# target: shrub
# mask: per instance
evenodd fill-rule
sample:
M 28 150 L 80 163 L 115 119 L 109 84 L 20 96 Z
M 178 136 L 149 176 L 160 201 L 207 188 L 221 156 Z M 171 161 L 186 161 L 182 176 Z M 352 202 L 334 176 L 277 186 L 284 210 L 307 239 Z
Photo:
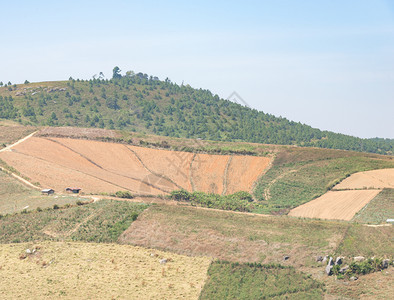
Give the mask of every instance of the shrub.
M 117 191 L 115 194 L 116 197 L 123 198 L 131 199 L 135 197 L 128 191 Z
M 190 201 L 190 193 L 188 191 L 184 190 L 175 190 L 170 193 L 170 198 L 177 201 Z
M 176 201 L 182 201 L 191 202 L 192 205 L 197 206 L 227 210 L 248 212 L 252 211 L 256 206 L 250 203 L 253 199 L 249 193 L 243 191 L 239 192 L 229 195 L 208 194 L 203 192 L 195 192 L 191 193 L 185 190 L 177 190 L 170 193 L 170 198 Z

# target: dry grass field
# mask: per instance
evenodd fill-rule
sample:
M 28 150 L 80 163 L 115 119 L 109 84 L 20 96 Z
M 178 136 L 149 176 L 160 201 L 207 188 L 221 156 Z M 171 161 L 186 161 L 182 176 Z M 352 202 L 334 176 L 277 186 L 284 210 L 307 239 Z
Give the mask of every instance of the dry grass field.
M 17 298 L 32 299 L 174 299 L 198 299 L 201 290 L 206 280 L 210 259 L 201 257 L 188 257 L 176 254 L 126 245 L 65 242 L 42 242 L 38 244 L 26 243 L 0 245 L 0 298 L 5 299 Z M 26 254 L 26 249 L 34 249 L 38 250 L 32 254 Z M 166 264 L 160 264 L 159 260 L 165 258 L 169 260 Z
M 187 152 L 162 150 L 132 146 L 122 144 L 79 139 L 48 137 L 38 137 L 34 136 L 15 146 L 11 150 L 0 153 L 0 158 L 34 182 L 38 182 L 43 186 L 61 190 L 68 186 L 78 186 L 86 193 L 115 192 L 119 190 L 128 190 L 135 194 L 150 195 L 166 194 L 174 190 L 183 188 L 190 191 L 195 190 L 207 192 L 226 193 L 243 190 L 251 191 L 254 183 L 260 175 L 268 166 L 269 159 L 264 157 L 216 155 L 204 154 L 195 154 Z
M 65 137 L 76 138 L 85 138 L 89 139 L 108 138 L 117 138 L 121 136 L 120 133 L 113 130 L 110 130 L 98 128 L 91 128 L 69 127 L 48 127 L 41 130 L 38 135 L 39 136 Z
M 16 124 L 10 121 L 0 121 L 0 149 L 4 148 L 6 144 L 7 145 L 11 144 L 37 130 L 37 128 L 32 126 L 22 126 L 18 124 Z
M 372 188 L 377 189 L 390 188 L 394 188 L 394 169 L 382 169 L 378 170 L 375 170 L 363 172 L 356 173 L 347 178 L 337 185 L 336 184 L 335 189 L 359 189 Z
M 361 209 L 381 191 L 379 190 L 351 190 L 347 191 L 330 191 L 318 198 L 295 208 L 290 211 L 288 215 L 297 217 L 316 218 L 326 219 L 351 220 L 357 212 Z
M 242 262 L 281 263 L 297 266 L 303 265 L 313 257 L 324 254 L 332 253 L 338 245 L 345 233 L 348 224 L 341 222 L 332 222 L 312 220 L 304 220 L 286 217 L 278 217 L 229 212 L 196 208 L 187 206 L 153 205 L 143 212 L 119 238 L 120 243 L 163 249 L 181 254 L 207 256 L 226 260 Z M 289 261 L 283 261 L 283 255 L 291 255 Z

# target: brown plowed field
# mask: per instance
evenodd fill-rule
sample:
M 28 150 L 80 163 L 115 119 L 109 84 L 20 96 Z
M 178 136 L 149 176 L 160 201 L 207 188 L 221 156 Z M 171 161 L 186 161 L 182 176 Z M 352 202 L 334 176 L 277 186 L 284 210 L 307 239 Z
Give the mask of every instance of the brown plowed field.
M 152 149 L 140 147 L 132 146 L 128 146 L 129 149 L 135 152 L 148 168 L 155 173 L 164 175 L 168 178 L 174 182 L 179 186 L 189 191 L 193 190 L 192 189 L 189 177 L 190 171 L 190 164 L 192 160 L 194 154 L 193 153 L 177 151 L 171 151 L 156 149 Z
M 72 186 L 77 186 L 82 187 L 85 192 L 114 192 L 120 190 L 129 190 L 135 193 L 142 193 L 146 190 L 150 194 L 163 194 L 163 191 L 148 184 L 142 182 L 144 176 L 132 176 L 135 174 L 130 174 L 130 176 L 122 176 L 100 167 L 88 159 L 60 144 L 47 139 L 33 137 L 14 147 L 12 152 L 3 152 L 1 158 L 9 164 L 13 166 L 24 175 L 30 178 L 34 182 L 39 182 L 43 186 L 57 187 L 59 191 L 59 183 L 62 187 L 61 190 L 68 186 L 64 184 L 69 178 L 59 177 L 57 173 L 50 173 L 44 166 L 48 163 L 69 170 L 80 172 L 82 181 L 77 182 Z M 23 165 L 23 160 L 21 167 L 16 167 L 12 161 L 13 154 L 16 153 L 24 154 L 19 159 L 20 161 L 24 157 L 29 160 L 29 167 Z M 98 180 L 101 182 L 109 183 L 116 189 L 107 190 L 93 189 L 91 184 L 98 186 L 92 182 Z M 105 147 L 107 143 L 100 143 L 100 145 L 96 145 L 96 151 L 92 154 L 108 151 Z M 60 181 L 57 185 L 50 184 L 55 180 Z M 43 179 L 51 177 L 49 181 Z M 99 143 L 94 141 L 91 143 Z M 111 144 L 117 146 L 119 144 Z
M 28 175 L 32 182 L 40 182 L 43 188 L 50 187 L 57 191 L 61 191 L 68 186 L 83 186 L 85 192 L 95 192 L 99 191 L 104 192 L 114 192 L 120 190 L 120 187 L 114 185 L 74 170 L 63 167 L 57 164 L 37 159 L 31 156 L 27 156 L 19 153 L 11 152 L 1 152 L 1 158 L 20 172 L 21 174 Z
M 192 179 L 195 185 L 195 190 L 200 191 L 204 191 L 212 193 L 222 194 L 223 190 L 224 176 L 226 165 L 231 156 L 225 155 L 217 155 L 201 154 L 197 154 L 194 159 L 192 165 Z
M 141 189 L 141 193 L 146 193 L 151 194 L 151 190 L 157 194 L 163 193 L 163 191 L 170 191 L 176 189 L 176 187 L 172 182 L 163 179 L 153 174 L 147 170 L 132 151 L 125 145 L 113 143 L 106 143 L 95 141 L 68 139 L 58 138 L 53 140 L 65 146 L 86 158 L 86 159 L 99 166 L 103 169 L 112 173 L 112 174 L 135 178 L 156 186 L 156 190 L 150 186 L 140 183 L 136 189 Z
M 347 178 L 337 185 L 336 184 L 335 189 L 350 189 L 371 188 L 375 188 L 379 189 L 386 188 L 394 188 L 394 169 L 381 169 L 379 170 L 375 170 L 363 172 L 356 173 Z
M 61 138 L 31 137 L 13 147 L 11 151 L 0 152 L 0 158 L 17 170 L 23 175 L 29 177 L 32 182 L 39 182 L 42 187 L 50 187 L 60 191 L 69 186 L 78 186 L 86 193 L 95 193 L 104 192 L 111 193 L 121 190 L 128 190 L 137 194 L 164 194 L 176 189 L 184 188 L 190 191 L 192 190 L 191 182 L 194 183 L 195 190 L 207 192 L 222 193 L 227 181 L 227 191 L 235 192 L 241 190 L 250 191 L 253 184 L 267 165 L 269 159 L 264 157 L 233 157 L 234 161 L 227 165 L 231 156 L 219 155 L 196 154 L 185 152 L 162 150 L 130 146 L 121 144 L 77 139 Z
M 270 159 L 264 157 L 242 156 L 233 156 L 227 172 L 227 194 L 231 194 L 237 191 L 242 190 L 245 186 L 249 188 L 246 190 L 251 190 L 253 185 L 256 180 L 263 172 L 269 165 Z
M 347 220 L 351 220 L 356 213 L 362 208 L 380 192 L 380 190 L 351 190 L 349 191 L 330 191 L 318 198 L 314 200 L 297 207 L 290 211 L 289 215 L 291 216 L 313 218 Z

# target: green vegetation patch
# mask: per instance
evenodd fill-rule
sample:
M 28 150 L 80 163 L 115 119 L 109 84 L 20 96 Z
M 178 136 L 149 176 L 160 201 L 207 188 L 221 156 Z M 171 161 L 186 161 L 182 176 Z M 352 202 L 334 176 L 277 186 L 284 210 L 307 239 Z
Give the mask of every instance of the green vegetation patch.
M 394 168 L 394 161 L 388 160 L 376 159 L 364 156 L 353 156 L 351 157 L 346 157 L 313 161 L 308 161 L 294 162 L 282 164 L 275 164 L 259 181 L 254 192 L 255 197 L 265 206 L 264 211 L 269 212 L 284 211 L 286 212 L 295 207 L 319 197 L 341 181 L 355 172 L 359 172 L 377 169 L 390 168 Z
M 120 201 L 106 200 L 102 200 L 95 203 L 68 208 L 39 209 L 35 211 L 3 216 L 0 220 L 0 243 L 6 243 L 25 242 L 39 240 L 67 240 L 97 242 L 115 242 L 121 233 L 130 226 L 130 225 L 147 206 L 144 204 L 139 204 Z
M 193 192 L 191 193 L 185 190 L 177 190 L 171 192 L 170 197 L 173 200 L 190 202 L 194 206 L 198 206 L 212 208 L 235 211 L 250 212 L 254 210 L 256 205 L 258 206 L 260 204 L 254 204 L 252 196 L 249 193 L 242 191 L 229 195 L 221 195 L 210 193 L 210 194 L 202 192 Z
M 352 221 L 360 223 L 378 224 L 383 223 L 390 218 L 394 218 L 394 189 L 384 189 L 361 210 L 353 217 Z
M 342 265 L 334 265 L 332 270 L 333 274 L 337 276 L 338 279 L 349 279 L 355 275 L 364 275 L 375 272 L 381 271 L 389 266 L 389 264 L 392 264 L 392 261 L 388 260 L 384 261 L 383 259 L 379 258 L 370 258 L 366 260 L 359 262 L 354 261 L 350 263 L 345 272 L 341 272 Z
M 200 300 L 207 299 L 290 299 L 323 299 L 324 285 L 304 274 L 295 270 L 293 267 L 283 266 L 276 264 L 265 265 L 253 263 L 248 263 L 242 264 L 223 261 L 213 262 L 208 271 L 208 279 L 204 287 L 200 296 Z

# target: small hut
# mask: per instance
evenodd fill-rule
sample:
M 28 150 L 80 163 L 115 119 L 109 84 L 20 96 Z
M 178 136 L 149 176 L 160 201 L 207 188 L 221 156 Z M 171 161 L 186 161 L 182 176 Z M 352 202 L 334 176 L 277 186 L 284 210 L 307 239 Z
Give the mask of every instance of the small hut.
M 66 190 L 67 192 L 71 192 L 77 194 L 80 192 L 81 188 L 75 188 L 67 187 Z
M 55 191 L 52 189 L 45 189 L 41 190 L 41 193 L 44 194 L 49 195 L 54 194 Z

